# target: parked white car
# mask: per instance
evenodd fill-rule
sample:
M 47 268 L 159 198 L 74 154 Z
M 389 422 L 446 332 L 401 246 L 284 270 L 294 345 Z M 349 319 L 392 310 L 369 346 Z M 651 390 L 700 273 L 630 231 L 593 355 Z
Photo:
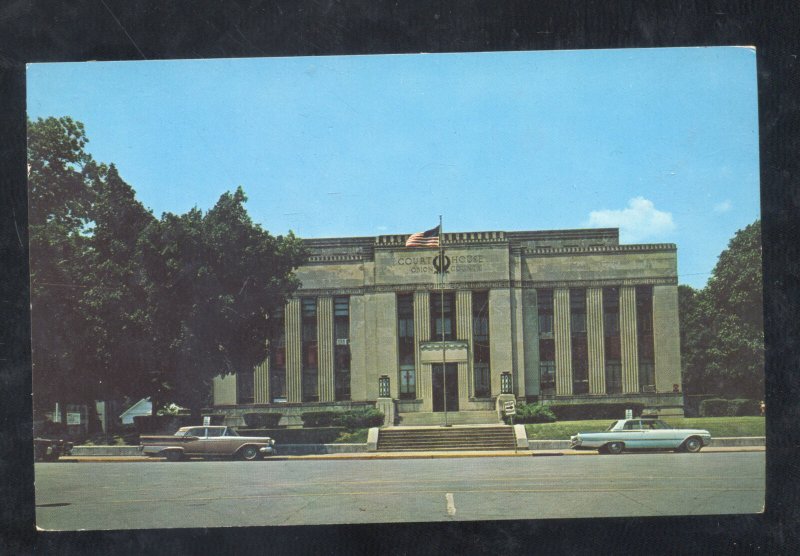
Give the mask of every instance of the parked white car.
M 627 419 L 615 421 L 605 432 L 585 433 L 578 433 L 570 438 L 572 448 L 578 450 L 594 449 L 601 453 L 619 454 L 626 450 L 649 449 L 669 449 L 677 451 L 699 452 L 702 447 L 710 444 L 711 436 L 707 430 L 697 429 L 680 429 L 672 428 L 662 420 L 641 418 L 643 419 Z

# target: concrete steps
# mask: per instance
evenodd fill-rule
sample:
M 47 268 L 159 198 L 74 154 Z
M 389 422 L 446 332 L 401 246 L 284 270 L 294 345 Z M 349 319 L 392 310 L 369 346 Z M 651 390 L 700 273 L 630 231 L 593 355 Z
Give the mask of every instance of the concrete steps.
M 447 423 L 451 425 L 497 424 L 500 422 L 495 411 L 491 410 L 475 411 L 451 412 L 447 412 Z M 443 412 L 410 412 L 399 414 L 400 419 L 399 426 L 439 426 L 443 424 L 445 419 Z
M 501 450 L 516 450 L 516 441 L 513 427 L 502 425 L 497 426 L 463 427 L 442 427 L 432 428 L 423 427 L 382 429 L 379 431 L 377 451 L 435 451 L 458 450 L 478 450 L 482 451 Z

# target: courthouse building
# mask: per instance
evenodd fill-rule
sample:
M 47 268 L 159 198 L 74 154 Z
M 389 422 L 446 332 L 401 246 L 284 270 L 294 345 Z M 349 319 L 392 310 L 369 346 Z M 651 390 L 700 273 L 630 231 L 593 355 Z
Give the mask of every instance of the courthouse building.
M 347 408 L 391 402 L 399 418 L 442 412 L 493 412 L 498 394 L 513 394 L 517 399 L 547 403 L 637 402 L 663 413 L 682 413 L 676 250 L 675 244 L 620 244 L 618 229 L 582 229 L 578 230 L 446 233 L 443 237 L 445 280 L 440 288 L 438 248 L 406 248 L 407 235 L 303 240 L 311 252 L 308 262 L 295 272 L 303 284 L 279 315 L 282 333 L 271 340 L 269 360 L 252 371 L 214 380 L 214 411 L 234 418 L 245 412 L 272 411 L 295 415 L 313 409 Z

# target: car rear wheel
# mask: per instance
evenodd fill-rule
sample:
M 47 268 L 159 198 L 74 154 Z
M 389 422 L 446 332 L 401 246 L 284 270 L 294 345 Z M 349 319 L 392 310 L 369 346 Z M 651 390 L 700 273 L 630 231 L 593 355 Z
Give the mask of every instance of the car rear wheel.
M 260 459 L 260 452 L 256 446 L 246 446 L 241 450 L 240 454 L 243 460 L 252 461 Z
M 684 443 L 684 448 L 687 452 L 694 453 L 699 452 L 702 447 L 702 442 L 699 438 L 695 437 L 689 437 Z
M 616 455 L 622 453 L 624 449 L 624 443 L 620 442 L 610 442 L 605 447 L 608 453 Z

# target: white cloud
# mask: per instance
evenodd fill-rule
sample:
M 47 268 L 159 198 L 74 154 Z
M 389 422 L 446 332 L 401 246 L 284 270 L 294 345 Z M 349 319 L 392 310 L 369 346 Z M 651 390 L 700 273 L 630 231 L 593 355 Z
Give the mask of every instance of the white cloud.
M 672 232 L 675 228 L 671 213 L 658 210 L 654 206 L 653 202 L 642 197 L 636 197 L 629 200 L 628 207 L 620 210 L 606 210 L 592 211 L 584 225 L 591 227 L 604 228 L 620 228 L 620 241 L 625 242 L 636 242 L 651 238 L 656 238 Z
M 723 201 L 714 205 L 713 211 L 717 213 L 722 213 L 730 211 L 732 209 L 732 205 L 731 200 L 727 199 Z

